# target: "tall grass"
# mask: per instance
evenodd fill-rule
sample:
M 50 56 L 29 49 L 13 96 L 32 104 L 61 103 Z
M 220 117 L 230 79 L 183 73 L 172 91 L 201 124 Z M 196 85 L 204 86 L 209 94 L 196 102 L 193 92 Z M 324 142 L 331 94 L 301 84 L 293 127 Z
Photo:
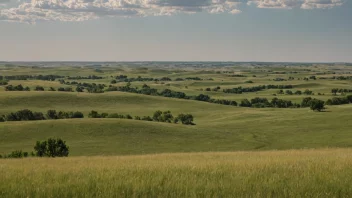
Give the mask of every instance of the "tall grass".
M 32 158 L 26 159 L 6 159 L 0 160 L 0 197 L 352 197 L 352 149 L 325 149 L 323 150 L 301 150 L 254 152 L 212 153 L 177 154 L 167 154 L 136 156 L 106 157 L 81 157 L 45 159 Z

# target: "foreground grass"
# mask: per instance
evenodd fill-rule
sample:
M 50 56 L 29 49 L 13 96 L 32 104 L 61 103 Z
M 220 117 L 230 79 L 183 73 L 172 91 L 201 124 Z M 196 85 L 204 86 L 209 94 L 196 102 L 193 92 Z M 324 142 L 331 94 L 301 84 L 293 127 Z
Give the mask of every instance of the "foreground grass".
M 60 159 L 39 159 L 35 158 L 23 159 L 6 159 L 0 160 L 0 197 L 235 197 L 352 197 L 352 149 L 326 149 L 324 150 L 301 150 L 254 152 L 217 153 L 170 154 L 112 157 L 76 157 Z

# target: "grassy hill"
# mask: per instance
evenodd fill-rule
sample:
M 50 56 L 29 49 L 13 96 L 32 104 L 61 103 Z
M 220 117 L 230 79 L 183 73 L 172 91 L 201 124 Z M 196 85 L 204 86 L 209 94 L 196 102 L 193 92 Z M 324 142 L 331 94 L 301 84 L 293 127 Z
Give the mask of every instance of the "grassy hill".
M 320 150 L 278 151 L 255 152 L 172 154 L 110 157 L 72 157 L 61 159 L 57 158 L 53 159 L 46 158 L 42 159 L 35 158 L 21 159 L 0 159 L 0 197 L 234 197 L 301 197 L 352 197 L 352 149 L 325 149 Z
M 91 119 L 55 120 L 20 122 L 8 122 L 0 124 L 0 152 L 5 153 L 18 149 L 31 151 L 36 140 L 43 140 L 50 137 L 60 137 L 66 140 L 71 148 L 71 155 L 102 155 L 185 152 L 220 151 L 254 150 L 333 147 L 347 147 L 352 146 L 352 141 L 350 115 L 352 105 L 346 105 L 329 107 L 327 112 L 317 113 L 306 108 L 302 109 L 258 109 L 227 106 L 194 101 L 116 92 L 99 94 L 77 93 L 37 92 L 12 92 L 5 95 L 0 96 L 1 114 L 26 108 L 36 111 L 45 112 L 49 109 L 53 109 L 69 111 L 82 111 L 87 115 L 89 111 L 96 110 L 100 112 L 129 114 L 140 116 L 152 115 L 155 110 L 171 110 L 175 115 L 179 113 L 192 113 L 195 117 L 196 126 L 186 126 L 182 125 L 131 120 L 109 119 Z

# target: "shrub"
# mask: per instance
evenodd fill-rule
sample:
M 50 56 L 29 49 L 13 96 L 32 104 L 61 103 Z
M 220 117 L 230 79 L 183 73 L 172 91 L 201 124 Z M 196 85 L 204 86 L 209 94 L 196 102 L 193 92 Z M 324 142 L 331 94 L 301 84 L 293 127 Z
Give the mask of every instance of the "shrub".
M 44 91 L 44 87 L 40 86 L 36 86 L 35 89 L 35 91 Z
M 177 116 L 177 120 L 181 121 L 182 124 L 189 125 L 194 125 L 193 120 L 193 115 L 189 114 L 180 114 Z

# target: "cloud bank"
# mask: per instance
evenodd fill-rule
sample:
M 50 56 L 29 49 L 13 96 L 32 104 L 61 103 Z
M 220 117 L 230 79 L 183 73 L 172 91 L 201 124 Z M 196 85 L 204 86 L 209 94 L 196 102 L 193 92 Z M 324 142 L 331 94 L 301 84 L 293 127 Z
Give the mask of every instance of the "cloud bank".
M 9 0 L 0 0 L 0 21 L 32 23 L 43 20 L 48 21 L 82 21 L 96 19 L 106 17 L 135 17 L 154 16 L 173 15 L 183 13 L 191 14 L 201 12 L 214 13 L 223 13 L 236 14 L 241 13 L 240 5 L 255 6 L 259 8 L 266 8 L 289 9 L 297 8 L 304 9 L 327 9 L 343 5 L 345 0 L 23 0 L 12 2 Z

